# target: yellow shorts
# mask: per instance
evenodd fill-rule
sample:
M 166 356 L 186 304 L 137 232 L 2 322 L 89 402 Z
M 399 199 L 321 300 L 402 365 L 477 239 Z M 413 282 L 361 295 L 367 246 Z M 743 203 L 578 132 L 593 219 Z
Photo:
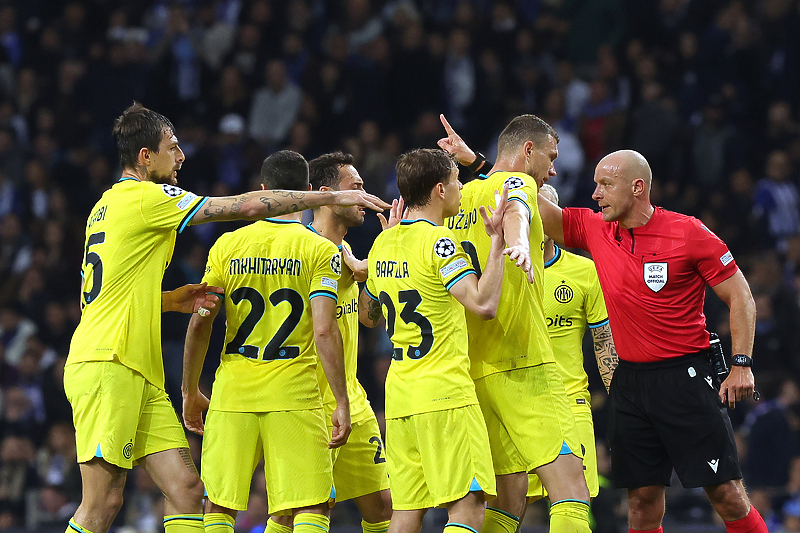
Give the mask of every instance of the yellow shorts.
M 246 510 L 253 473 L 263 455 L 270 514 L 316 505 L 330 500 L 333 482 L 331 456 L 326 444 L 329 440 L 322 408 L 312 410 L 282 411 L 259 413 L 249 413 L 209 410 L 206 420 L 202 448 L 202 464 L 201 475 L 209 500 L 214 503 L 235 510 Z
M 581 457 L 580 441 L 563 384 L 555 363 L 545 363 L 539 365 L 491 374 L 475 380 L 476 391 L 488 430 L 495 473 L 499 475 L 531 471 L 556 459 L 565 443 L 575 455 Z
M 461 408 L 425 413 L 387 420 L 387 462 L 394 510 L 415 510 L 438 506 L 459 500 L 471 491 L 483 491 L 489 497 L 497 495 L 486 427 L 478 405 L 470 405 Z
M 93 361 L 71 364 L 65 367 L 64 382 L 66 395 L 72 407 L 74 424 L 76 431 L 77 459 L 80 464 L 100 456 L 107 462 L 126 469 L 132 468 L 142 457 L 165 450 L 189 447 L 184 431 L 166 392 L 147 381 L 141 374 L 115 361 Z
M 333 477 L 337 501 L 344 501 L 390 488 L 384 448 L 377 420 L 374 416 L 352 425 L 352 430 L 347 442 L 344 446 L 331 450 L 333 462 Z M 328 426 L 328 434 L 332 432 L 332 426 Z
M 599 490 L 599 484 L 597 466 L 597 460 L 594 429 L 590 403 L 590 393 L 586 391 L 569 396 L 569 398 L 579 435 L 583 454 L 584 474 L 592 498 L 596 497 Z M 547 492 L 542 485 L 539 477 L 535 474 L 529 474 L 529 482 L 527 495 L 530 502 L 540 499 L 547 496 Z

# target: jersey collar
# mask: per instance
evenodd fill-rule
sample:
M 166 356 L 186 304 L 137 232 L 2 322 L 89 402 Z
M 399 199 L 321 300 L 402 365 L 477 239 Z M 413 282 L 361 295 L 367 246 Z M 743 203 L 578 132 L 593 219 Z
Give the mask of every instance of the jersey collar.
M 311 223 L 310 223 L 306 225 L 307 228 L 313 232 L 318 235 L 320 235 L 320 233 L 313 227 Z M 337 245 L 338 248 L 341 253 L 342 250 L 342 245 Z
M 266 218 L 265 221 L 280 224 L 299 224 L 303 225 L 301 221 L 291 220 L 287 220 L 270 218 Z
M 553 258 L 552 258 L 548 261 L 544 263 L 544 268 L 547 268 L 552 265 L 560 259 L 562 253 L 561 248 L 554 244 L 555 250 L 555 254 Z
M 130 181 L 135 181 L 139 182 L 140 180 L 130 177 L 122 177 L 117 181 L 120 182 L 127 181 L 132 180 Z
M 438 226 L 435 223 L 429 220 L 424 218 L 419 218 L 421 219 L 416 219 L 410 220 L 404 219 L 400 221 L 401 226 L 402 225 L 409 225 L 418 222 L 426 222 L 434 226 Z

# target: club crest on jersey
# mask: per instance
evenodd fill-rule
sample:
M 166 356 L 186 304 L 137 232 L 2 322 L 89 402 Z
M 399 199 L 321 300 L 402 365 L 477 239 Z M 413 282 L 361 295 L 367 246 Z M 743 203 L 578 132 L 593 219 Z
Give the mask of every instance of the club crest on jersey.
M 524 186 L 524 182 L 520 177 L 513 176 L 506 179 L 504 183 L 508 186 L 509 191 L 520 188 Z
M 341 258 L 340 254 L 336 254 L 331 257 L 330 264 L 331 269 L 336 275 L 341 275 Z
M 643 275 L 645 284 L 654 292 L 658 292 L 666 285 L 668 278 L 668 264 L 665 262 L 658 262 L 656 263 L 645 263 L 643 266 Z
M 168 197 L 173 198 L 180 196 L 184 191 L 180 188 L 176 186 L 167 184 L 162 184 L 161 187 L 163 191 Z
M 434 246 L 434 250 L 437 256 L 443 258 L 447 258 L 453 256 L 456 252 L 456 245 L 452 239 L 444 237 L 437 240 Z

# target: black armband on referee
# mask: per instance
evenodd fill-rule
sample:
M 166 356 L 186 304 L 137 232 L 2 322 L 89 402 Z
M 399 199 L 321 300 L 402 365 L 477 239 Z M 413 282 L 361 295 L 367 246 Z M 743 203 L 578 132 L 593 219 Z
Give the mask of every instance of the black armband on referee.
M 476 158 L 470 165 L 466 165 L 468 169 L 475 174 L 480 174 L 479 170 L 486 166 L 487 162 L 486 158 L 483 154 L 479 152 L 475 152 Z M 491 167 L 491 165 L 488 166 Z

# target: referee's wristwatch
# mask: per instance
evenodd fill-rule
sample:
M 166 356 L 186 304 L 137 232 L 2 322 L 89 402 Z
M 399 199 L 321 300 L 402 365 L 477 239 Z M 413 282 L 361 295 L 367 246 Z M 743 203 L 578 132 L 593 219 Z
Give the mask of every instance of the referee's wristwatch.
M 736 354 L 732 356 L 731 363 L 733 366 L 752 367 L 753 361 L 751 357 L 744 354 Z

